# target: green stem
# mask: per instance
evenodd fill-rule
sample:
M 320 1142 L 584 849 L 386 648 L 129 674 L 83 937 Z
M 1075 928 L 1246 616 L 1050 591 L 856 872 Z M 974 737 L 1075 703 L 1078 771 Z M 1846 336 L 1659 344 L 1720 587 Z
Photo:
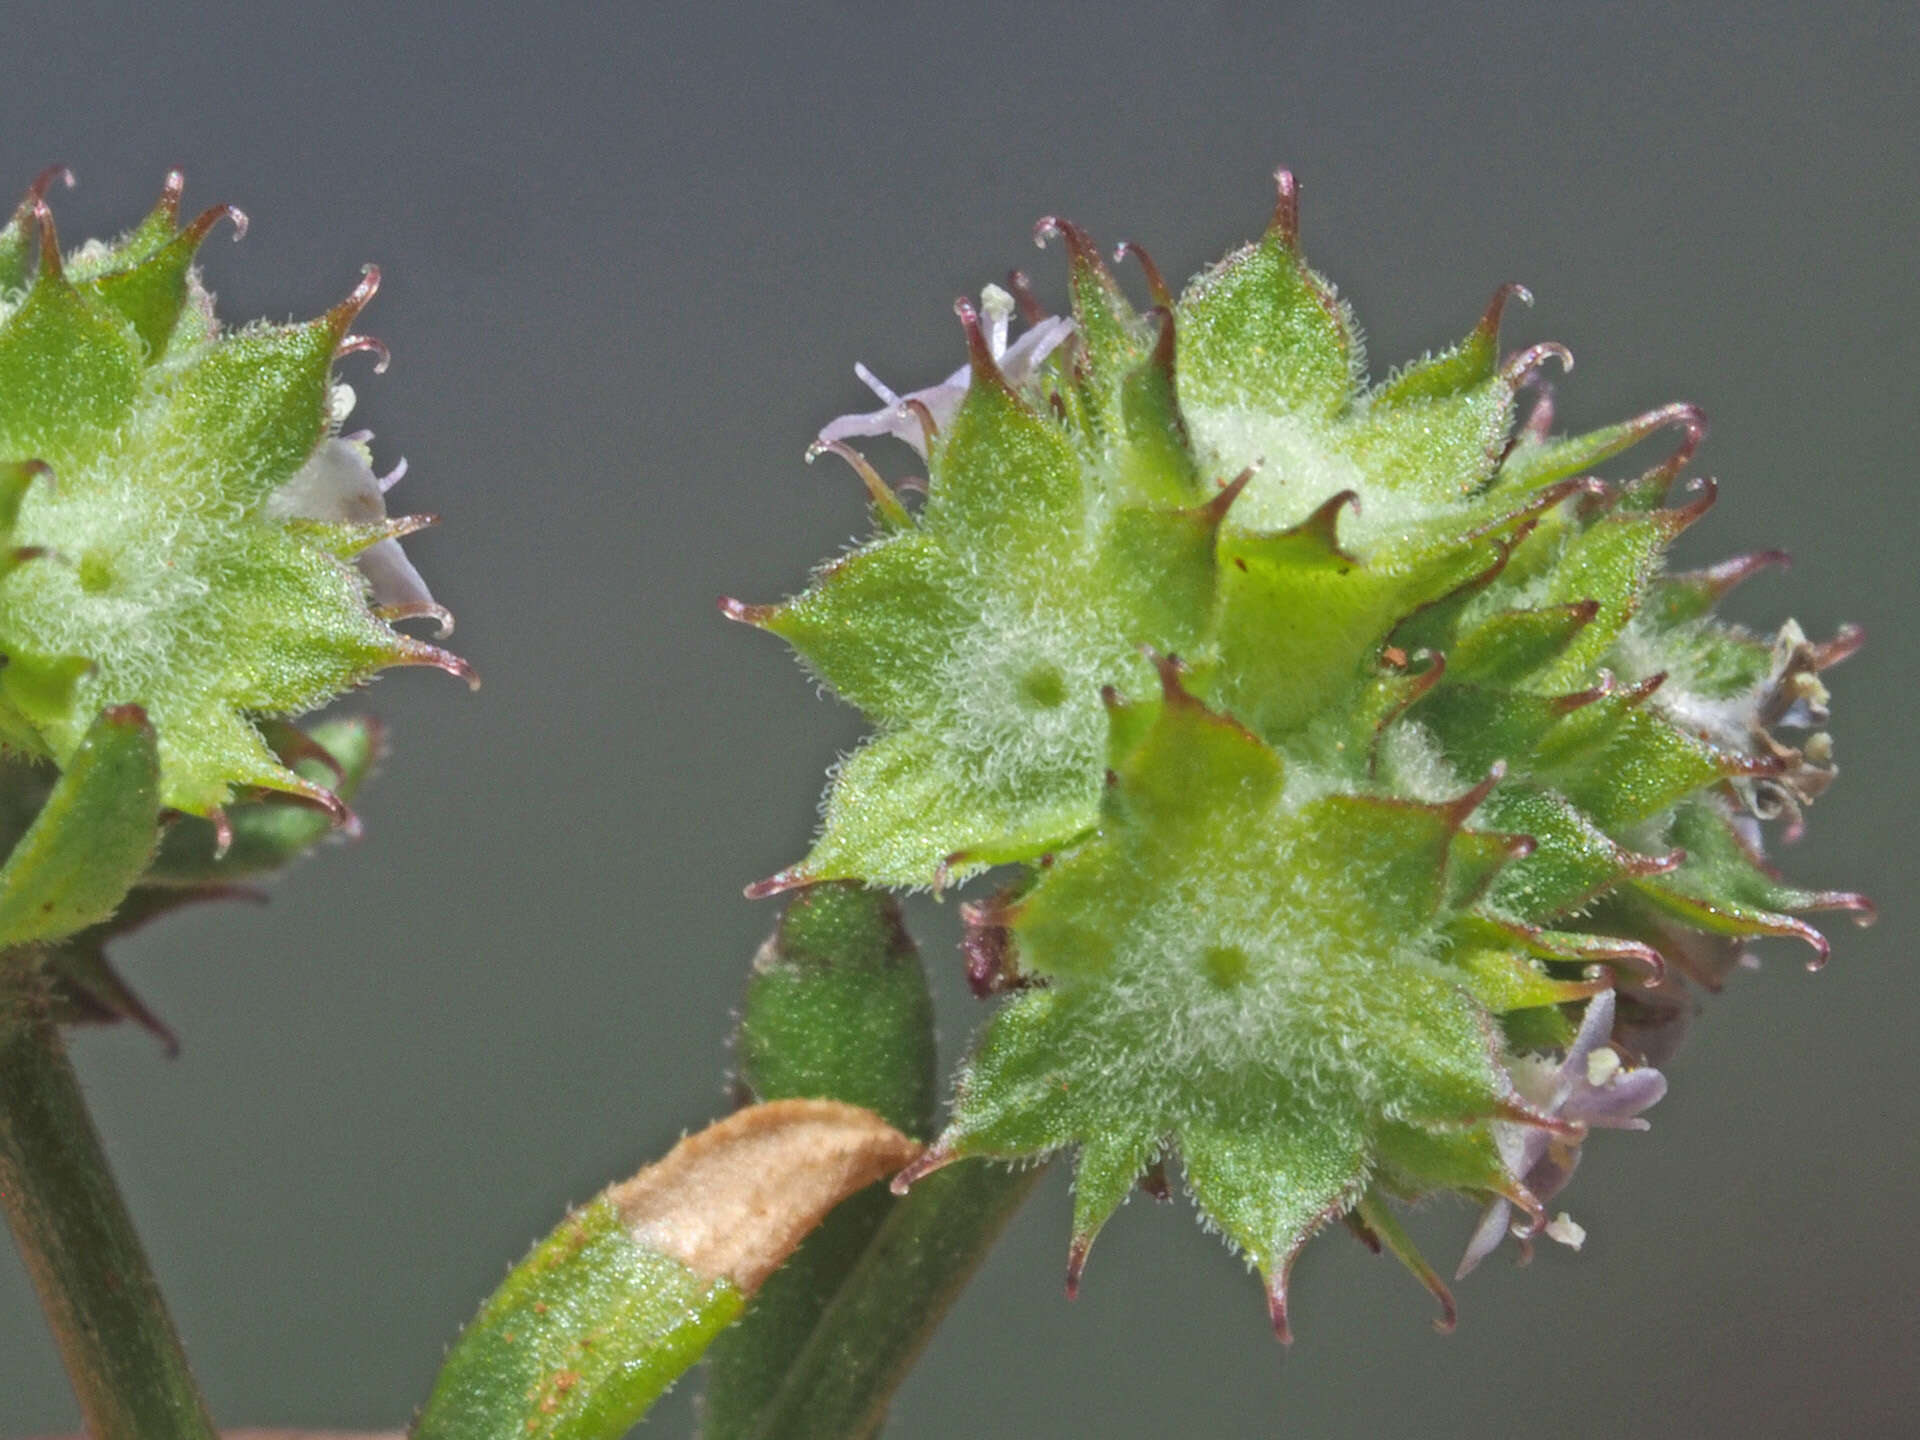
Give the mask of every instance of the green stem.
M 845 1440 L 877 1434 L 892 1396 L 997 1237 L 1042 1174 L 1040 1167 L 1015 1172 L 980 1160 L 958 1163 L 923 1179 L 894 1208 L 816 1326 L 762 1417 L 755 1440 Z
M 23 954 L 0 952 L 0 1200 L 65 1362 L 91 1440 L 212 1440 L 215 1432 L 111 1172 L 58 1030 L 49 1017 L 43 979 Z

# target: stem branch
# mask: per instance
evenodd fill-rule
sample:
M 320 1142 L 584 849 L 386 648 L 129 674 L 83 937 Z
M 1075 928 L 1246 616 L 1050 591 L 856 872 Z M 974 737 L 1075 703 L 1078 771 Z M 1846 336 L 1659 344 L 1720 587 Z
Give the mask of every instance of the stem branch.
M 755 1440 L 845 1440 L 877 1434 L 892 1396 L 995 1240 L 1042 1174 L 1040 1166 L 1016 1172 L 984 1161 L 957 1163 L 920 1180 L 894 1208 L 824 1313 L 762 1416 Z
M 58 1030 L 49 1017 L 43 979 L 26 955 L 0 953 L 0 1203 L 36 1288 L 74 1387 L 91 1440 L 213 1440 L 213 1427 L 110 1169 Z

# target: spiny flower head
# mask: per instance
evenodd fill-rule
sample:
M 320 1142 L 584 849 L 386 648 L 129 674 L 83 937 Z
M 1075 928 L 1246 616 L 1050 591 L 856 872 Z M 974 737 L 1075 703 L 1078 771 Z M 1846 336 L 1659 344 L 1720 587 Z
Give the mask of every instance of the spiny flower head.
M 63 253 L 44 194 L 56 170 L 38 180 L 0 234 L 0 721 L 0 745 L 65 766 L 103 708 L 140 705 L 156 730 L 163 808 L 215 817 L 238 795 L 281 791 L 346 816 L 335 792 L 298 772 L 262 732 L 262 720 L 305 713 L 391 665 L 432 665 L 472 678 L 462 660 L 395 629 L 394 622 L 422 615 L 449 623 L 397 543 L 431 517 L 386 517 L 379 480 L 363 435 L 338 435 L 353 394 L 333 381 L 338 356 L 385 347 L 350 330 L 379 283 L 372 266 L 347 299 L 310 323 L 224 329 L 193 265 L 198 245 L 223 218 L 244 231 L 244 215 L 223 205 L 180 224 L 181 176 L 172 173 L 153 212 L 119 240 Z
M 1815 645 L 1790 623 L 1769 640 L 1713 617 L 1715 601 L 1774 555 L 1675 573 L 1666 548 L 1713 504 L 1712 483 L 1680 480 L 1705 428 L 1692 406 L 1672 405 L 1587 435 L 1556 436 L 1546 368 L 1572 363 L 1557 344 L 1500 355 L 1504 286 L 1464 341 L 1371 384 L 1348 308 L 1300 256 L 1296 188 L 1284 171 L 1269 230 L 1173 295 L 1142 251 L 1153 305 L 1136 313 L 1086 234 L 1061 219 L 1040 222 L 1069 249 L 1072 320 L 1045 316 L 1016 277 L 1030 329 L 1009 345 L 1003 296 L 957 306 L 970 351 L 966 373 L 821 432 L 873 494 L 880 532 L 783 605 L 725 607 L 787 640 L 818 677 L 875 719 L 878 733 L 837 769 L 812 853 L 750 894 L 832 879 L 934 887 L 994 865 L 1019 867 L 995 897 L 966 907 L 968 973 L 981 993 L 1006 995 L 960 1075 L 950 1125 L 899 1186 L 958 1158 L 1077 1154 L 1070 1286 L 1100 1226 L 1136 1185 L 1177 1154 L 1201 1213 L 1263 1272 L 1276 1328 L 1287 1335 L 1286 1274 L 1304 1241 L 1333 1218 L 1407 1262 L 1453 1308 L 1386 1202 L 1454 1190 L 1490 1206 L 1468 1265 L 1496 1244 L 1516 1206 L 1534 1229 L 1575 1241 L 1579 1227 L 1544 1218 L 1590 1126 L 1633 1125 L 1666 1083 L 1648 1062 L 1671 1047 L 1688 978 L 1714 989 L 1749 938 L 1793 934 L 1826 952 L 1803 912 L 1866 902 L 1787 886 L 1761 859 L 1760 823 L 1798 818 L 1834 775 L 1829 737 L 1782 738 L 1827 721 L 1821 671 L 1859 643 L 1854 631 Z M 926 459 L 925 502 L 911 510 L 846 437 L 905 437 Z M 1681 436 L 1673 453 L 1634 479 L 1603 480 L 1592 470 L 1664 429 Z

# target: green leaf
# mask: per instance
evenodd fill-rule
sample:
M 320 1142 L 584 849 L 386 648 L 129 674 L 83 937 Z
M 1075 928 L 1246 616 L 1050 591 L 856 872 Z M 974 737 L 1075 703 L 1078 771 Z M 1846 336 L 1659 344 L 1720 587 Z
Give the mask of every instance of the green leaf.
M 1090 399 L 1093 419 L 1103 437 L 1121 433 L 1122 392 L 1126 379 L 1146 352 L 1141 322 L 1105 265 L 1091 237 L 1070 222 L 1049 216 L 1041 221 L 1035 233 L 1040 239 L 1055 233 L 1065 238 L 1069 254 L 1069 290 L 1075 325 L 1075 351 L 1080 360 L 1075 377 Z
M 206 457 L 199 482 L 228 503 L 249 510 L 261 504 L 308 460 L 322 437 L 327 420 L 334 352 L 342 333 L 342 324 L 331 315 L 309 323 L 244 332 L 209 350 L 170 383 L 156 443 L 191 446 Z
M 1085 497 L 1079 459 L 1064 433 L 1011 392 L 995 370 L 975 376 L 947 434 L 943 436 L 932 454 L 929 498 L 922 512 L 922 526 L 957 554 L 968 556 L 980 567 L 1001 572 L 1038 564 L 1071 552 L 1083 541 L 1086 522 Z
M 524 1435 L 549 1440 L 595 1440 L 622 1436 L 740 1313 L 746 1298 L 729 1280 L 702 1273 L 634 1239 L 615 1205 L 604 1196 L 576 1212 L 517 1266 L 449 1353 L 413 1434 L 419 1440 L 501 1440 Z
M 82 459 L 130 422 L 142 379 L 141 350 L 129 327 L 117 316 L 83 297 L 56 268 L 42 270 L 21 306 L 0 328 L 0 461 L 42 460 L 52 467 L 56 479 L 66 484 Z
M 224 884 L 278 871 L 313 848 L 337 829 L 337 818 L 315 803 L 274 796 L 234 807 L 228 817 L 232 837 L 224 854 L 220 854 L 215 824 L 185 815 L 170 825 L 141 883 L 174 887 Z M 291 726 L 275 727 L 276 753 L 306 783 L 330 791 L 340 802 L 350 802 L 384 752 L 382 728 L 372 719 L 361 717 L 322 721 L 303 736 Z
M 1175 323 L 1170 313 L 1162 312 L 1158 340 L 1149 357 L 1126 375 L 1120 390 L 1122 440 L 1116 464 L 1122 492 L 1145 499 L 1178 504 L 1198 496 L 1201 476 L 1178 399 L 1175 371 Z
M 1597 601 L 1585 600 L 1551 606 L 1497 611 L 1466 630 L 1448 651 L 1448 681 L 1501 686 L 1519 685 L 1563 655 L 1599 612 Z
M 55 940 L 110 918 L 144 868 L 156 841 L 158 766 L 154 731 L 137 706 L 105 710 L 93 724 L 31 826 L 17 843 L 0 870 L 0 949 Z
M 1218 1119 L 1195 1119 L 1182 1126 L 1178 1139 L 1189 1184 L 1202 1211 L 1259 1269 L 1265 1278 L 1274 1325 L 1283 1340 L 1291 1339 L 1286 1290 L 1293 1261 L 1314 1233 L 1354 1203 L 1365 1183 L 1367 1140 L 1357 1118 L 1319 1105 L 1282 1109 L 1257 1117 L 1224 1108 Z
M 1180 338 L 1180 395 L 1187 409 L 1251 410 L 1329 422 L 1343 412 L 1351 397 L 1355 345 L 1347 315 L 1328 284 L 1308 268 L 1289 239 L 1275 227 L 1258 243 L 1239 250 L 1196 280 L 1181 298 L 1176 312 Z
M 1220 554 L 1220 604 L 1217 634 L 1220 696 L 1230 710 L 1271 741 L 1296 731 L 1318 714 L 1342 704 L 1362 682 L 1399 621 L 1421 605 L 1452 590 L 1486 565 L 1481 546 L 1464 544 L 1409 554 L 1391 551 L 1363 560 L 1341 549 L 1335 534 L 1338 513 L 1350 496 L 1334 496 L 1307 521 L 1287 531 L 1257 536 L 1232 531 L 1222 539 Z
M 1339 433 L 1337 448 L 1390 490 L 1420 495 L 1433 500 L 1459 501 L 1478 492 L 1494 475 L 1511 426 L 1514 390 L 1504 380 L 1490 379 L 1464 392 L 1450 395 L 1415 395 L 1392 391 L 1378 393 Z
M 1490 907 L 1499 913 L 1531 917 L 1543 921 L 1577 911 L 1586 902 L 1628 879 L 1636 869 L 1644 869 L 1644 857 L 1632 856 L 1561 797 L 1533 786 L 1510 782 L 1498 788 L 1479 812 L 1482 821 L 1503 831 L 1530 836 L 1536 842 L 1533 852 L 1509 866 L 1494 882 L 1489 899 Z
M 830 796 L 820 838 L 790 878 L 795 882 L 852 878 L 908 889 L 930 885 L 945 873 L 957 878 L 990 864 L 1034 855 L 1074 837 L 1093 822 L 1097 801 L 1096 780 L 1079 764 L 1026 772 L 1018 786 L 990 787 L 962 769 L 938 732 L 899 730 L 872 738 L 840 767 Z
M 129 268 L 115 270 L 84 283 L 84 289 L 100 303 L 128 321 L 151 356 L 163 351 L 188 300 L 188 278 L 196 251 L 205 233 L 204 228 L 181 232 L 153 254 Z
M 806 592 L 771 611 L 764 627 L 791 644 L 814 673 L 842 697 L 879 721 L 911 716 L 943 682 L 940 660 L 953 649 L 970 616 L 956 591 L 957 567 L 948 551 L 929 535 L 910 532 L 882 540 L 823 569 Z
M 1376 1130 L 1375 1141 L 1380 1180 L 1404 1198 L 1413 1199 L 1438 1191 L 1510 1193 L 1515 1183 L 1503 1162 L 1487 1123 L 1462 1128 L 1438 1129 L 1387 1122 Z

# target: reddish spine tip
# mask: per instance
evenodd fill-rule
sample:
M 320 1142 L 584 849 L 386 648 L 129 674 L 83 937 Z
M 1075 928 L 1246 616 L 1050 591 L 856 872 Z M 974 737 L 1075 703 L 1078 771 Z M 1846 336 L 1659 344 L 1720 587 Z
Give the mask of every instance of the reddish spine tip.
M 1682 848 L 1676 848 L 1663 855 L 1651 855 L 1622 851 L 1618 860 L 1626 877 L 1634 879 L 1648 878 L 1670 873 L 1678 869 L 1687 860 L 1687 852 Z
M 155 207 L 171 221 L 177 221 L 185 184 L 184 171 L 179 167 L 173 167 L 165 174 L 161 193 Z
M 1223 522 L 1232 506 L 1249 485 L 1255 473 L 1254 467 L 1247 467 L 1231 481 L 1224 484 L 1215 495 L 1198 510 L 1204 524 L 1216 528 Z
M 1063 239 L 1069 250 L 1070 264 L 1075 270 L 1090 269 L 1095 272 L 1103 272 L 1104 268 L 1097 246 L 1088 233 L 1072 221 L 1056 216 L 1044 216 L 1035 224 L 1034 237 L 1035 245 L 1043 249 L 1049 240 L 1056 237 Z
M 1868 897 L 1857 892 L 1818 892 L 1804 908 L 1811 910 L 1842 911 L 1852 912 L 1854 923 L 1861 928 L 1868 928 L 1877 922 L 1879 915 L 1877 905 Z
M 338 336 L 346 337 L 353 321 L 377 293 L 381 280 L 381 273 L 378 265 L 369 264 L 362 266 L 362 278 L 343 300 L 326 312 L 326 320 Z
M 1578 1138 L 1585 1134 L 1584 1126 L 1537 1109 L 1516 1096 L 1509 1096 L 1495 1107 L 1494 1118 L 1542 1130 L 1564 1138 Z
M 1588 689 L 1552 697 L 1548 702 L 1548 708 L 1555 716 L 1564 716 L 1598 702 L 1614 692 L 1616 681 L 1611 671 L 1603 668 L 1600 672 L 1599 682 Z
M 1792 564 L 1789 552 L 1777 549 L 1739 555 L 1700 570 L 1675 578 L 1698 587 L 1716 602 L 1737 586 L 1753 576 L 1769 568 L 1787 568 Z
M 1065 1279 L 1065 1291 L 1068 1301 L 1077 1300 L 1082 1276 L 1092 1241 L 1092 1236 L 1075 1235 L 1070 1242 Z
M 1822 932 L 1804 922 L 1794 920 L 1788 933 L 1807 944 L 1814 951 L 1805 963 L 1806 971 L 1816 972 L 1824 968 L 1830 957 L 1831 944 Z
M 954 302 L 954 312 L 961 322 L 966 338 L 973 383 L 997 386 L 1004 390 L 1010 389 L 983 331 L 976 309 L 970 300 L 962 297 Z
M 1294 1338 L 1289 1319 L 1287 1289 L 1288 1278 L 1284 1271 L 1267 1278 L 1266 1297 L 1270 1320 L 1276 1338 L 1283 1345 L 1291 1346 Z
M 31 198 L 31 215 L 39 230 L 39 259 L 42 274 L 57 279 L 63 278 L 63 262 L 54 220 L 50 209 L 40 196 L 36 195 Z
M 1147 251 L 1135 242 L 1124 240 L 1118 244 L 1113 252 L 1113 261 L 1117 264 L 1130 257 L 1136 261 L 1144 272 L 1150 295 L 1155 306 L 1171 312 L 1175 302 L 1159 268 Z
M 471 692 L 481 689 L 481 680 L 478 674 L 466 660 L 442 648 L 401 635 L 399 645 L 392 657 L 396 665 L 434 668 L 464 680 Z
M 1188 668 L 1178 655 L 1163 654 L 1143 646 L 1142 651 L 1155 669 L 1161 685 L 1163 699 L 1170 704 L 1198 704 L 1185 688 L 1182 679 Z
M 130 703 L 110 706 L 101 711 L 104 719 L 111 725 L 131 729 L 140 729 L 148 726 L 149 718 L 145 709 L 139 704 Z
M 215 840 L 212 859 L 217 862 L 225 858 L 232 846 L 234 839 L 234 830 L 229 816 L 223 807 L 213 807 L 206 817 L 214 828 Z
M 1697 405 L 1687 402 L 1676 402 L 1646 413 L 1633 422 L 1639 438 L 1644 438 L 1663 428 L 1676 427 L 1681 430 L 1681 439 L 1673 454 L 1648 473 L 1650 478 L 1671 480 L 1688 463 L 1707 435 L 1708 425 L 1704 411 Z
M 1350 489 L 1338 492 L 1322 503 L 1290 533 L 1317 535 L 1333 553 L 1350 562 L 1357 561 L 1355 557 L 1342 550 L 1338 542 L 1338 520 L 1340 511 L 1350 505 L 1357 516 L 1361 510 L 1361 499 L 1357 491 Z
M 1557 342 L 1545 342 L 1530 347 L 1508 358 L 1501 366 L 1500 377 L 1509 388 L 1516 390 L 1530 382 L 1549 360 L 1557 361 L 1563 374 L 1571 371 L 1575 361 L 1568 348 Z
M 453 634 L 455 627 L 455 616 L 445 607 L 431 600 L 379 607 L 375 612 L 381 620 L 392 623 L 418 619 L 429 619 L 435 622 L 435 638 L 444 640 Z M 404 517 L 411 519 L 426 519 L 431 517 Z
M 1268 231 L 1290 250 L 1297 248 L 1300 234 L 1299 189 L 1297 181 L 1291 171 L 1284 168 L 1275 171 L 1276 201 Z
M 743 887 L 743 894 L 746 898 L 754 900 L 764 899 L 796 889 L 802 888 L 812 883 L 813 878 L 797 867 L 788 867 L 766 878 Z
M 1048 317 L 1047 313 L 1033 289 L 1031 279 L 1025 271 L 1014 269 L 1007 273 L 1006 287 L 1015 300 L 1023 322 L 1031 327 Z
M 334 352 L 335 359 L 342 359 L 351 354 L 363 352 L 371 353 L 376 357 L 373 369 L 376 375 L 384 374 L 391 364 L 391 353 L 388 346 L 376 337 L 354 334 L 350 334 L 341 338 Z
M 917 1181 L 952 1162 L 957 1157 L 937 1142 L 895 1175 L 889 1183 L 889 1189 L 895 1196 L 904 1196 Z
M 246 213 L 235 206 L 223 204 L 212 207 L 198 215 L 182 232 L 190 247 L 197 247 L 221 220 L 231 221 L 235 232 L 233 238 L 236 243 L 246 235 L 250 222 Z
M 1621 703 L 1624 708 L 1634 708 L 1643 704 L 1664 686 L 1668 678 L 1668 672 L 1662 671 L 1647 677 L 1641 681 L 1621 692 Z
M 1496 760 L 1483 779 L 1470 789 L 1454 799 L 1441 805 L 1439 809 L 1454 830 L 1460 829 L 1505 777 L 1507 766 L 1505 760 Z
M 262 725 L 263 734 L 276 756 L 289 767 L 302 762 L 311 762 L 330 770 L 336 784 L 345 782 L 346 774 L 341 762 L 329 751 L 312 738 L 307 732 L 288 722 L 276 721 Z
M 56 183 L 67 189 L 73 188 L 76 183 L 74 173 L 65 164 L 56 164 L 44 168 L 31 182 L 19 208 L 21 215 L 30 214 L 39 202 L 43 201 L 48 190 Z
M 1717 499 L 1717 483 L 1709 477 L 1701 476 L 1690 481 L 1688 488 L 1696 494 L 1696 498 L 1681 506 L 1668 508 L 1663 512 L 1673 535 L 1677 535 L 1695 523 L 1711 510 Z
M 1171 1203 L 1172 1193 L 1167 1176 L 1164 1158 L 1157 1158 L 1149 1163 L 1136 1182 L 1139 1189 L 1158 1203 Z
M 923 449 L 930 455 L 939 433 L 939 427 L 931 410 L 925 402 L 913 397 L 908 397 L 901 402 L 915 417 L 923 431 Z M 994 373 L 998 373 L 996 365 Z
M 725 617 L 736 622 L 762 628 L 767 627 L 779 611 L 780 606 L 765 604 L 750 604 L 728 596 L 721 596 L 718 601 L 718 608 Z
M 1812 647 L 1812 663 L 1816 671 L 1822 671 L 1847 659 L 1860 650 L 1867 640 L 1864 628 L 1852 622 L 1847 622 L 1838 627 L 1832 639 Z
M 1356 1211 L 1349 1211 L 1342 1218 L 1345 1227 L 1372 1254 L 1377 1256 L 1383 1253 L 1383 1244 L 1379 1236 Z
M 282 792 L 282 798 L 293 803 L 309 806 L 322 812 L 328 819 L 332 828 L 341 831 L 351 838 L 359 838 L 362 831 L 361 822 L 343 799 L 333 791 L 323 786 L 303 782 Z
M 1476 333 L 1491 344 L 1497 344 L 1505 309 L 1509 302 L 1515 300 L 1530 308 L 1534 303 L 1534 297 L 1527 287 L 1517 282 L 1506 282 L 1496 289 L 1476 329 Z

